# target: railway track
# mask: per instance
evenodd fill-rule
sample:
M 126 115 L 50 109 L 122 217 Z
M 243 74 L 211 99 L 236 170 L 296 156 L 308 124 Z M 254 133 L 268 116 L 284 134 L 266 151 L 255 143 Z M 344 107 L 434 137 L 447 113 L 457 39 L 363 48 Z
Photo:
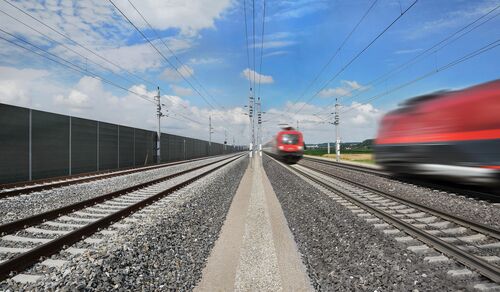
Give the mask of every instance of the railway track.
M 0 257 L 0 281 L 5 279 L 32 266 L 40 260 L 59 252 L 67 247 L 88 237 L 118 221 L 132 214 L 207 175 L 241 158 L 245 154 L 239 154 L 201 165 L 145 183 L 137 185 L 81 202 L 56 209 L 6 224 L 0 225 Z M 178 176 L 178 181 L 171 181 Z M 15 247 L 18 243 L 22 247 Z
M 139 167 L 113 171 L 105 171 L 79 174 L 75 175 L 58 177 L 45 179 L 0 185 L 0 199 L 3 198 L 9 197 L 35 192 L 82 183 L 94 181 L 120 176 L 126 175 L 143 171 L 158 169 L 171 166 L 184 164 L 209 158 L 218 157 L 216 156 L 212 156 L 210 157 L 206 157 L 180 161 L 150 166 Z
M 495 203 L 500 203 L 500 194 L 488 191 L 473 189 L 469 186 L 459 185 L 442 181 L 433 181 L 425 180 L 415 176 L 393 175 L 385 171 L 362 166 L 352 165 L 334 161 L 326 161 L 326 160 L 308 157 L 303 157 L 303 161 L 311 162 L 344 169 L 352 171 L 356 171 L 365 173 L 410 184 L 428 188 L 430 189 L 463 195 L 477 199 Z
M 408 249 L 418 253 L 422 252 L 429 256 L 424 259 L 429 262 L 448 262 L 452 259 L 466 267 L 465 269 L 447 271 L 451 275 L 473 275 L 477 273 L 489 279 L 491 282 L 479 281 L 473 286 L 478 289 L 495 287 L 499 290 L 500 276 L 500 230 L 474 222 L 469 221 L 452 214 L 448 214 L 392 195 L 358 183 L 309 166 L 299 165 L 289 166 L 281 164 L 295 173 L 323 189 L 333 193 L 332 198 L 369 222 L 374 223 L 376 228 L 382 229 L 385 234 L 396 236 L 397 241 L 409 244 Z

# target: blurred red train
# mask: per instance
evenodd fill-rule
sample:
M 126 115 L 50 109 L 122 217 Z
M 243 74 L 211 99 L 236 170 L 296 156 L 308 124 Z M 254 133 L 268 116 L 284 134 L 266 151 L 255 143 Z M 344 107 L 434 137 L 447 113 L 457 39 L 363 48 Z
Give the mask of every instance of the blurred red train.
M 278 132 L 276 136 L 270 141 L 263 146 L 263 151 L 287 163 L 295 163 L 299 161 L 303 156 L 304 150 L 305 145 L 302 133 L 298 131 L 291 127 L 285 127 L 282 131 Z
M 375 156 L 377 163 L 394 173 L 429 175 L 440 178 L 454 178 L 457 182 L 484 185 L 498 184 L 500 180 L 500 79 L 457 91 L 442 91 L 431 94 L 413 98 L 405 102 L 402 107 L 389 113 L 382 119 L 375 145 Z

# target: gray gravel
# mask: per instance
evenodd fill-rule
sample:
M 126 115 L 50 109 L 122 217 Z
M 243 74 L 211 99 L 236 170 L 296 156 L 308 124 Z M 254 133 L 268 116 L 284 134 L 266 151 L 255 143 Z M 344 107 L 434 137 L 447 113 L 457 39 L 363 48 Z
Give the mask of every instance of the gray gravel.
M 222 157 L 216 157 L 203 160 L 151 170 L 120 176 L 102 180 L 74 185 L 7 198 L 0 199 L 0 224 L 28 217 L 28 216 L 88 199 L 127 187 L 154 179 L 213 161 L 222 159 Z
M 87 252 L 80 256 L 73 256 L 69 264 L 60 269 L 47 268 L 37 265 L 32 272 L 45 272 L 47 277 L 35 284 L 22 285 L 9 280 L 0 283 L 0 289 L 23 290 L 53 290 L 62 289 L 66 291 L 83 290 L 109 291 L 113 290 L 140 291 L 191 290 L 201 278 L 202 272 L 209 254 L 215 243 L 236 190 L 249 161 L 245 158 L 199 180 L 191 185 L 172 194 L 170 198 L 162 200 L 158 203 L 167 202 L 164 208 L 151 209 L 148 216 L 133 224 L 131 228 L 121 230 L 115 235 L 111 236 L 95 250 Z M 60 258 L 60 254 L 53 257 Z
M 384 235 L 373 227 L 330 198 L 325 194 L 268 158 L 264 156 L 264 167 L 281 204 L 286 218 L 303 258 L 313 285 L 319 291 L 400 291 L 456 291 L 468 286 L 463 280 L 448 277 L 446 273 L 449 268 L 460 268 L 454 264 L 444 265 L 429 265 L 423 262 L 423 256 L 417 255 L 406 250 L 406 246 L 397 242 L 389 236 Z
M 305 165 L 309 165 L 321 170 L 332 171 L 339 176 L 348 179 L 352 179 L 363 184 L 398 196 L 402 198 L 409 199 L 417 203 L 427 206 L 452 214 L 457 214 L 466 219 L 485 224 L 500 229 L 500 207 L 487 202 L 472 199 L 434 190 L 424 187 L 404 183 L 375 175 L 333 166 L 307 161 L 301 161 L 300 164 Z

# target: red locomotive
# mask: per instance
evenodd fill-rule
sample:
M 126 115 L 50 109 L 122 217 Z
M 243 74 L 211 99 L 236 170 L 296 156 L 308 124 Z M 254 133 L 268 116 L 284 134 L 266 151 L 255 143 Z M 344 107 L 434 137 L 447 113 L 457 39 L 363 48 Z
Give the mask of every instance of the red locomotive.
M 285 127 L 282 131 L 278 132 L 276 136 L 270 141 L 264 145 L 263 150 L 267 153 L 287 163 L 295 163 L 299 161 L 302 157 L 304 152 L 304 146 L 305 146 L 302 133 L 298 131 L 291 127 Z
M 402 107 L 387 114 L 382 120 L 375 144 L 375 157 L 378 164 L 395 173 L 403 173 L 427 175 L 443 178 L 453 178 L 460 182 L 476 184 L 499 184 L 500 177 L 500 79 L 457 91 L 442 91 L 431 94 L 413 98 L 405 102 Z

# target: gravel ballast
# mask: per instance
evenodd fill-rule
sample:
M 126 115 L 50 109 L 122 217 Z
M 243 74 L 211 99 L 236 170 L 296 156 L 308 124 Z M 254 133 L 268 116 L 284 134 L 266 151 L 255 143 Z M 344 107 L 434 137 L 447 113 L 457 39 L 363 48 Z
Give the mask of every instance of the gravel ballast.
M 160 208 L 147 208 L 146 216 L 139 221 L 111 236 L 96 249 L 92 249 L 79 256 L 74 256 L 68 264 L 58 269 L 51 268 L 44 278 L 34 284 L 20 284 L 9 280 L 0 284 L 0 289 L 23 290 L 46 290 L 63 289 L 68 291 L 81 290 L 91 290 L 106 291 L 115 290 L 140 291 L 191 290 L 201 278 L 203 269 L 210 252 L 216 241 L 237 188 L 247 166 L 248 159 L 242 158 L 176 192 L 166 199 L 161 200 L 156 204 L 165 204 Z
M 449 268 L 461 268 L 455 264 L 441 265 L 429 265 L 422 260 L 424 256 L 415 254 L 407 250 L 405 245 L 397 242 L 354 214 L 346 208 L 332 200 L 327 194 L 317 189 L 274 161 L 264 156 L 264 167 L 282 207 L 286 218 L 302 256 L 314 288 L 323 291 L 413 291 L 454 291 L 462 289 L 467 286 L 467 278 L 452 278 L 446 275 Z
M 346 179 L 353 180 L 362 184 L 397 196 L 447 213 L 458 215 L 465 219 L 484 224 L 500 229 L 500 207 L 487 202 L 475 200 L 467 197 L 454 195 L 446 192 L 433 190 L 428 188 L 409 184 L 371 174 L 323 164 L 303 160 L 300 164 L 313 167 L 323 171 L 327 171 Z
M 214 157 L 206 159 L 178 165 L 168 166 L 163 168 L 145 171 L 84 183 L 57 188 L 8 198 L 0 199 L 0 224 L 18 220 L 39 213 L 95 197 L 158 178 L 210 162 L 222 159 L 224 157 Z

